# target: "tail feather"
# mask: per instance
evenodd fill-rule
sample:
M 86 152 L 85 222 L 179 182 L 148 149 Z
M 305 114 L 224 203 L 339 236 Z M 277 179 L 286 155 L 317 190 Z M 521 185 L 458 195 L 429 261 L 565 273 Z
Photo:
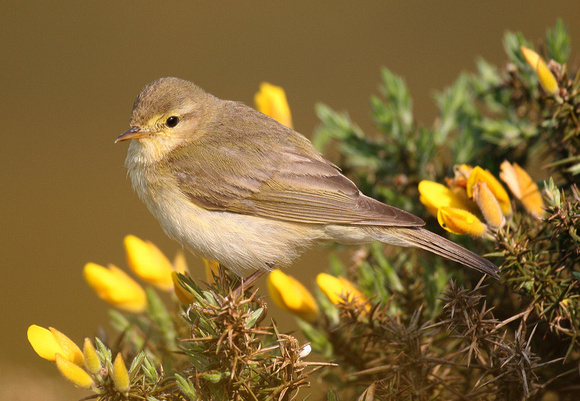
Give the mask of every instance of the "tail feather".
M 421 248 L 448 259 L 459 263 L 489 275 L 499 280 L 498 267 L 488 260 L 464 248 L 457 244 L 427 230 L 422 228 L 391 227 L 380 230 L 374 229 L 373 232 L 377 240 L 397 245 L 410 246 Z

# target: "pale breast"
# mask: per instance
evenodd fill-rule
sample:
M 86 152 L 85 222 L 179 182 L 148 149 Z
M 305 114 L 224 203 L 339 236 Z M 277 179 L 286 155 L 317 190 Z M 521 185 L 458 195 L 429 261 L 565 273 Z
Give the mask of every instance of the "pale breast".
M 209 260 L 217 261 L 239 274 L 244 274 L 245 270 L 265 269 L 287 265 L 315 240 L 327 239 L 323 229 L 317 225 L 292 223 L 236 213 L 207 210 L 192 203 L 180 190 L 174 177 L 170 174 L 163 175 L 156 171 L 155 175 L 147 164 L 138 162 L 139 158 L 129 154 L 127 164 L 133 187 L 153 215 L 157 218 L 167 235 L 176 240 L 189 250 Z

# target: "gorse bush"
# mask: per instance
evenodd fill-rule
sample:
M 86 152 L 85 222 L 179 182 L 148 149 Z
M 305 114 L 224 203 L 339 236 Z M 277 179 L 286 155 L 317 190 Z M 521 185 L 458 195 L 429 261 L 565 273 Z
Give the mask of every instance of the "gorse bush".
M 102 400 L 290 400 L 294 399 L 363 400 L 576 400 L 580 360 L 580 192 L 577 187 L 580 170 L 580 75 L 576 67 L 567 65 L 571 44 L 564 24 L 559 20 L 539 44 L 539 51 L 520 34 L 507 33 L 503 42 L 508 61 L 499 67 L 478 59 L 476 74 L 462 73 L 452 86 L 434 96 L 440 114 L 430 128 L 418 125 L 414 119 L 410 94 L 403 79 L 384 68 L 378 94 L 370 102 L 375 131 L 367 134 L 344 113 L 321 104 L 315 107 L 321 122 L 313 140 L 321 151 L 332 145 L 338 148 L 338 165 L 370 196 L 423 217 L 428 227 L 493 260 L 501 268 L 499 281 L 454 266 L 430 253 L 375 244 L 334 253 L 328 272 L 319 274 L 314 296 L 301 283 L 277 269 L 266 280 L 272 301 L 297 317 L 295 322 L 309 343 L 303 345 L 293 335 L 279 332 L 275 322 L 267 317 L 266 300 L 256 294 L 251 285 L 209 261 L 206 285 L 191 280 L 182 254 L 172 263 L 152 244 L 128 235 L 125 243 L 132 272 L 158 289 L 144 288 L 119 268 L 87 264 L 84 277 L 100 297 L 116 307 L 110 314 L 116 336 L 86 339 L 82 350 L 58 330 L 31 326 L 27 336 L 39 355 L 54 362 L 65 377 Z M 265 84 L 257 98 L 259 108 L 290 125 L 291 119 L 282 89 Z M 160 295 L 160 291 L 171 291 L 171 300 Z

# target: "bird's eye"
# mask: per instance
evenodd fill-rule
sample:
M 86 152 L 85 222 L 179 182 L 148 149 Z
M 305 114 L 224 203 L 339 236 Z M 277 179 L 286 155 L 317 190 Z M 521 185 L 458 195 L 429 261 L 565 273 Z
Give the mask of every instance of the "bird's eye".
M 171 116 L 167 118 L 166 123 L 167 127 L 172 128 L 173 128 L 178 124 L 179 120 L 180 119 L 176 116 Z

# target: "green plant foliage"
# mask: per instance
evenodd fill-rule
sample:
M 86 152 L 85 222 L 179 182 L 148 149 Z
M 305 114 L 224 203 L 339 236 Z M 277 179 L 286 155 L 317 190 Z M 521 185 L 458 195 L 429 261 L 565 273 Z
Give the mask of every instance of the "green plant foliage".
M 541 399 L 547 395 L 565 399 L 575 399 L 574 387 L 580 380 L 577 367 L 580 362 L 580 192 L 577 186 L 580 169 L 580 126 L 577 113 L 580 108 L 578 71 L 571 80 L 565 64 L 570 52 L 570 40 L 562 20 L 547 32 L 544 57 L 550 60 L 548 67 L 558 83 L 559 91 L 554 95 L 547 95 L 540 85 L 537 73 L 526 61 L 520 47 L 533 47 L 520 33 L 505 33 L 504 44 L 508 60 L 501 68 L 479 59 L 476 74 L 462 73 L 455 83 L 434 97 L 440 113 L 432 128 L 417 126 L 412 120 L 409 96 L 401 79 L 384 70 L 380 95 L 371 97 L 371 109 L 378 134 L 362 135 L 354 123 L 347 119 L 342 127 L 329 130 L 327 117 L 336 114 L 325 105 L 317 135 L 339 140 L 342 161 L 351 176 L 358 179 L 372 194 L 400 207 L 422 214 L 431 225 L 434 221 L 417 201 L 416 185 L 422 178 L 444 183 L 455 166 L 463 163 L 481 166 L 497 174 L 504 159 L 529 167 L 537 174 L 540 166 L 551 176 L 543 188 L 545 213 L 542 219 L 535 218 L 515 203 L 514 213 L 503 228 L 476 242 L 452 238 L 495 258 L 501 270 L 501 281 L 474 284 L 474 276 L 450 271 L 435 258 L 412 251 L 405 252 L 376 245 L 358 250 L 352 257 L 348 273 L 370 298 L 374 310 L 369 316 L 356 304 L 339 304 L 340 323 L 324 326 L 340 369 L 326 373 L 328 381 L 335 385 L 341 398 L 352 399 L 372 392 L 374 399 L 405 400 L 502 400 Z M 463 283 L 448 282 L 450 273 Z

